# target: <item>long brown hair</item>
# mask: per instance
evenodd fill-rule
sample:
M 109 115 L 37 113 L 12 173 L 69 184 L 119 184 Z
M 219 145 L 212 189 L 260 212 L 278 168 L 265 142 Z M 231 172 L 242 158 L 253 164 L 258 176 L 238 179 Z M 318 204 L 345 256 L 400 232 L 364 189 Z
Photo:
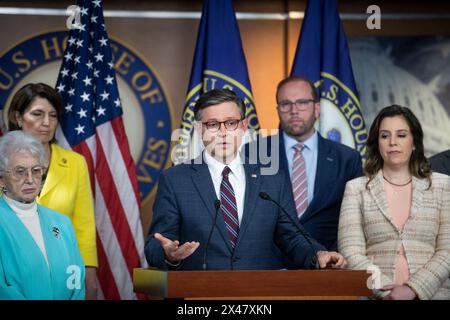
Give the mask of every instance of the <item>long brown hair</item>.
M 48 85 L 44 83 L 29 83 L 24 86 L 17 91 L 13 97 L 10 106 L 8 110 L 8 130 L 11 131 L 17 130 L 21 130 L 17 122 L 16 117 L 16 112 L 22 116 L 36 97 L 44 98 L 49 101 L 49 102 L 55 110 L 57 114 L 59 120 L 61 115 L 62 105 L 61 99 L 57 91 Z M 51 142 L 56 142 L 55 136 Z
M 365 173 L 369 178 L 368 184 L 379 170 L 383 168 L 384 162 L 379 150 L 379 144 L 378 142 L 380 125 L 383 119 L 387 117 L 402 116 L 407 123 L 413 137 L 413 142 L 414 148 L 409 161 L 409 169 L 411 174 L 417 178 L 426 178 L 431 186 L 431 170 L 429 160 L 424 156 L 423 135 L 423 131 L 420 122 L 409 108 L 397 105 L 393 105 L 382 108 L 371 125 L 367 142 L 367 156 L 364 168 Z

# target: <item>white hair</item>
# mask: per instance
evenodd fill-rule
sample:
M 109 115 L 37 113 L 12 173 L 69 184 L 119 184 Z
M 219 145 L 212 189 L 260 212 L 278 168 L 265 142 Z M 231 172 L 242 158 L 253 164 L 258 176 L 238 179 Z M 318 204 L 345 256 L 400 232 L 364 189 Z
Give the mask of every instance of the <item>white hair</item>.
M 9 163 L 11 156 L 15 153 L 23 153 L 27 152 L 36 157 L 39 158 L 40 165 L 46 167 L 48 166 L 48 160 L 42 143 L 32 136 L 20 130 L 17 130 L 6 133 L 4 136 L 0 137 L 0 171 L 5 171 Z

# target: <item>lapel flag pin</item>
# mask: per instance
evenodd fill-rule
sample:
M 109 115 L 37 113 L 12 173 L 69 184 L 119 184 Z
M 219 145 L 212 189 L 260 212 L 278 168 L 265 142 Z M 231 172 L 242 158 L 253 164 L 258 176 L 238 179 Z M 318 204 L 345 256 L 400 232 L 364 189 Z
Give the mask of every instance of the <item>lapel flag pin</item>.
M 59 228 L 55 227 L 53 227 L 52 230 L 53 233 L 56 238 L 59 238 L 60 236 L 60 232 Z

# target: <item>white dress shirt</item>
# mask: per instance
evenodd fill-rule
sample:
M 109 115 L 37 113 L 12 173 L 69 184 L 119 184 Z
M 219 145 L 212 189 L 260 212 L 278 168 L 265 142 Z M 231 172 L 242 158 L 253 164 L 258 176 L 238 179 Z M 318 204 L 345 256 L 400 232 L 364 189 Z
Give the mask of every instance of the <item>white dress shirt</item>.
M 233 188 L 235 195 L 237 207 L 239 224 L 240 225 L 242 220 L 244 205 L 245 194 L 246 180 L 245 172 L 242 161 L 241 157 L 237 156 L 230 164 L 226 165 L 221 162 L 212 157 L 206 150 L 203 155 L 205 161 L 208 166 L 209 171 L 212 179 L 215 191 L 218 199 L 220 200 L 220 186 L 222 182 L 222 173 L 225 166 L 227 166 L 232 170 L 229 174 L 229 181 Z

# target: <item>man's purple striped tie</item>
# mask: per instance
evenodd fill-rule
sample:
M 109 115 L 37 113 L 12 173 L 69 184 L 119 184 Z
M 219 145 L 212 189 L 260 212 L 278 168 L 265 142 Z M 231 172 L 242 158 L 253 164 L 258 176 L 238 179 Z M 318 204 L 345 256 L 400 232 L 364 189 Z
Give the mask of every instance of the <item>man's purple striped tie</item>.
M 304 145 L 301 143 L 299 143 L 294 146 L 295 151 L 293 159 L 292 180 L 292 187 L 296 208 L 299 219 L 306 210 L 308 206 L 308 190 L 306 170 L 306 166 L 302 152 Z
M 239 225 L 237 208 L 234 190 L 230 182 L 229 181 L 228 176 L 231 170 L 227 165 L 222 172 L 223 179 L 220 188 L 220 194 L 223 216 L 226 226 L 230 240 L 231 245 L 233 249 L 236 245 L 238 235 L 239 231 Z

